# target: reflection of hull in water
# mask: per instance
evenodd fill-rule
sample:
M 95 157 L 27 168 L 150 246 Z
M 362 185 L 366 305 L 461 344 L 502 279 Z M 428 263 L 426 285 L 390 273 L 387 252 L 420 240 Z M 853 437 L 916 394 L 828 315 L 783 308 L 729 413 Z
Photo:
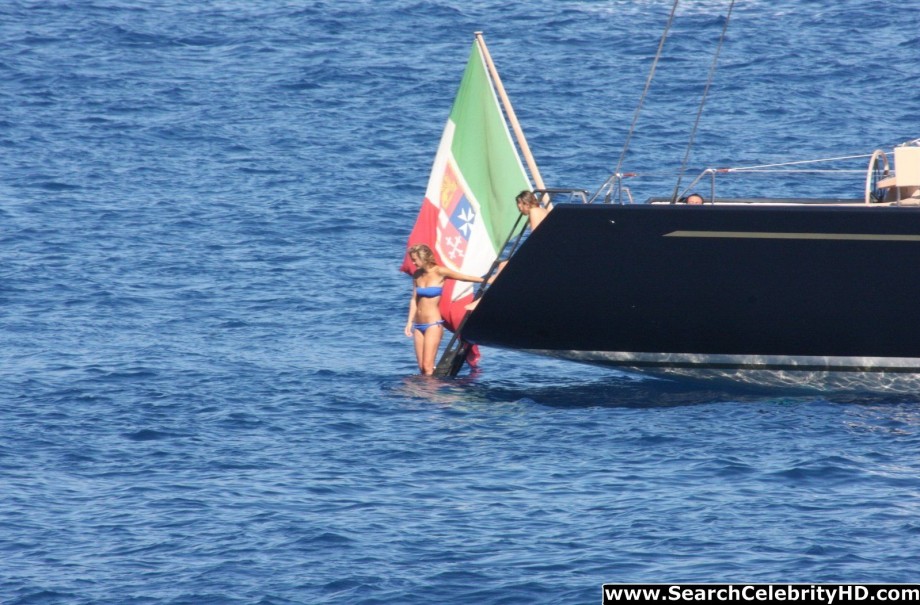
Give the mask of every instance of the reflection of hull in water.
M 679 379 L 770 388 L 813 388 L 831 391 L 868 391 L 878 393 L 920 393 L 920 359 L 826 358 L 809 358 L 705 356 L 671 354 L 659 355 L 618 353 L 595 351 L 567 351 L 525 350 L 525 352 L 614 368 L 664 379 Z
M 749 384 L 920 393 L 920 209 L 856 205 L 785 205 L 745 204 L 692 206 L 678 205 L 559 205 L 518 251 L 486 293 L 464 327 L 464 337 L 481 344 L 510 348 L 664 377 L 729 380 Z

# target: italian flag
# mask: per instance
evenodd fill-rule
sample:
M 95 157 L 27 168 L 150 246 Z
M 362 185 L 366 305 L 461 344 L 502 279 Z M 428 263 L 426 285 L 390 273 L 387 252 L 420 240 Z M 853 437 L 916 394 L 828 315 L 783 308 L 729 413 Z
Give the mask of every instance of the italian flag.
M 484 275 L 498 256 L 519 215 L 515 201 L 516 195 L 523 190 L 532 188 L 506 123 L 480 47 L 475 42 L 437 151 L 421 210 L 409 238 L 408 246 L 423 243 L 429 245 L 442 265 L 469 275 Z M 450 330 L 455 331 L 465 315 L 464 306 L 472 301 L 474 284 L 447 280 L 440 304 L 441 314 Z M 414 267 L 406 254 L 401 269 L 412 275 Z

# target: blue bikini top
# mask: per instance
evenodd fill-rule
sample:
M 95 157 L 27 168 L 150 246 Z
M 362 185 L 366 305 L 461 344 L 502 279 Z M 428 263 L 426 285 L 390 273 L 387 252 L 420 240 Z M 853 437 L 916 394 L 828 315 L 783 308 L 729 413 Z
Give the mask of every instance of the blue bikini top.
M 442 286 L 433 286 L 429 287 L 416 287 L 416 293 L 419 297 L 432 298 L 436 297 L 441 296 L 443 288 Z

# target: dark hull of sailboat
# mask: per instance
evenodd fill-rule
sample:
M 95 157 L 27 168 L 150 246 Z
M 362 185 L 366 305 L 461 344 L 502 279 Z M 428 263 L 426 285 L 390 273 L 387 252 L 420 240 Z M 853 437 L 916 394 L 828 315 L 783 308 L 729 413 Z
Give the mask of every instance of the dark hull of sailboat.
M 464 337 L 473 342 L 665 376 L 730 379 L 760 384 L 903 391 L 920 390 L 920 209 L 849 205 L 843 206 L 742 204 L 732 205 L 594 205 L 559 205 L 521 247 L 483 297 L 464 327 Z

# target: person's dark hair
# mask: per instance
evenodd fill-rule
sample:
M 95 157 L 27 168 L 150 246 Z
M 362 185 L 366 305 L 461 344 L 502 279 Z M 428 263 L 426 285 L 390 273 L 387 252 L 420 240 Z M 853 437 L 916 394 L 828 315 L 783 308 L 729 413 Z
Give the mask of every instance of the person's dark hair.
M 539 202 L 533 192 L 528 190 L 524 190 L 519 193 L 516 197 L 516 202 L 524 205 L 529 207 L 538 206 Z

